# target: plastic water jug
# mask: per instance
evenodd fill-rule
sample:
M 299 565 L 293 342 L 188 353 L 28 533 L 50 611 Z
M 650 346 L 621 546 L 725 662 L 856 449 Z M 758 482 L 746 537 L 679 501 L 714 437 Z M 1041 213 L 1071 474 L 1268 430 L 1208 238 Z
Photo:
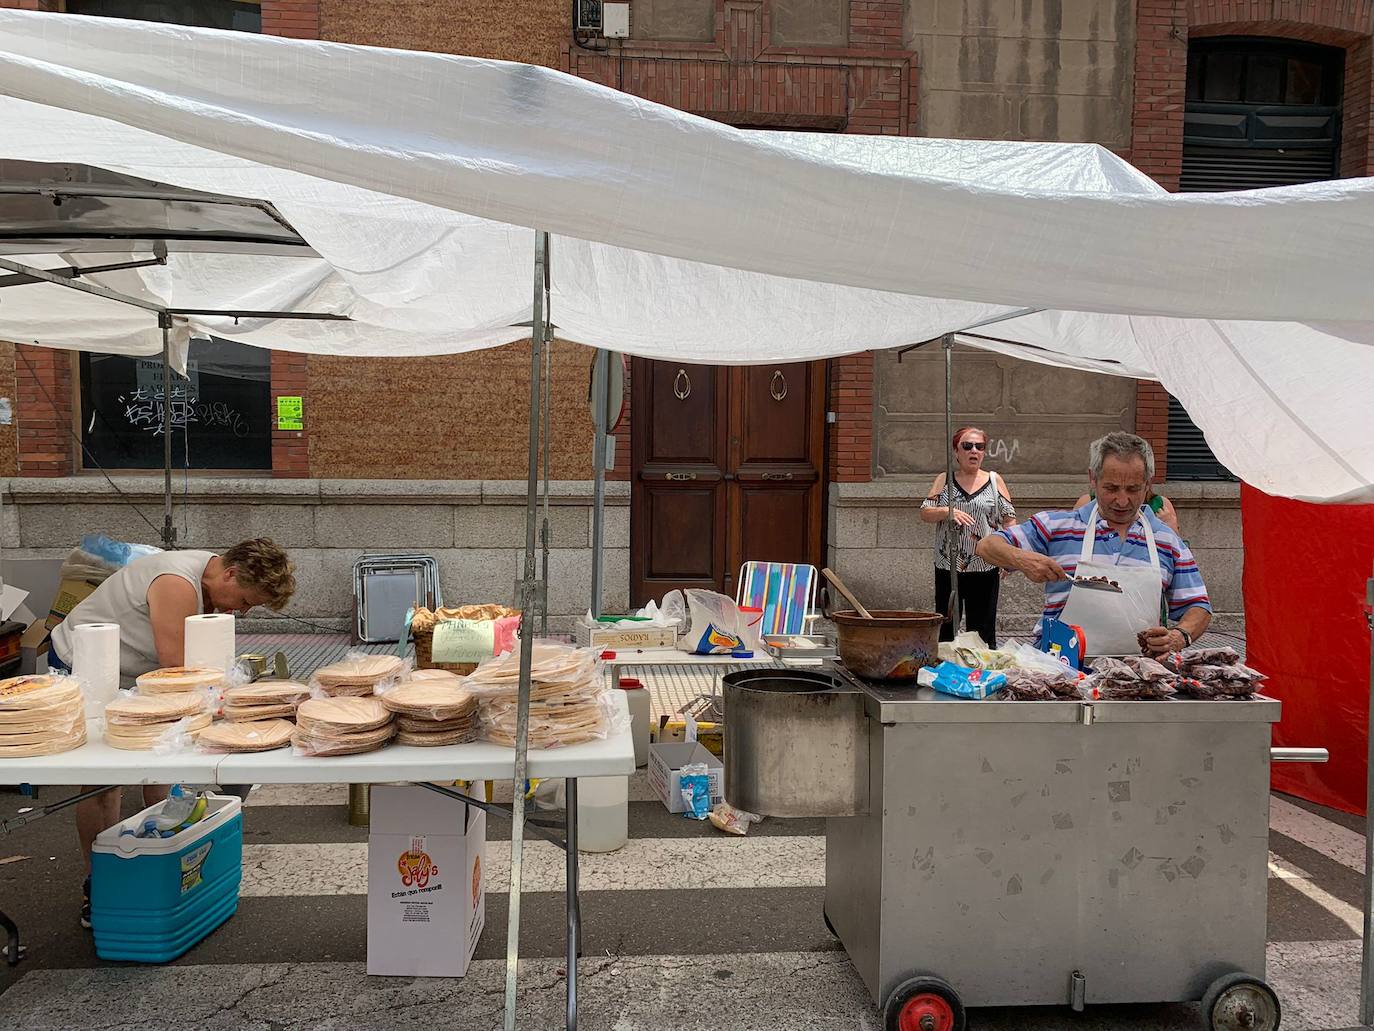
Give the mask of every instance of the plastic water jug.
M 648 761 L 648 747 L 650 739 L 650 712 L 651 702 L 650 693 L 638 678 L 620 677 L 618 687 L 625 692 L 632 725 L 631 731 L 634 749 L 636 767 L 645 767 Z
M 628 839 L 628 778 L 624 776 L 578 778 L 577 783 L 577 804 L 578 852 L 611 852 L 623 847 Z

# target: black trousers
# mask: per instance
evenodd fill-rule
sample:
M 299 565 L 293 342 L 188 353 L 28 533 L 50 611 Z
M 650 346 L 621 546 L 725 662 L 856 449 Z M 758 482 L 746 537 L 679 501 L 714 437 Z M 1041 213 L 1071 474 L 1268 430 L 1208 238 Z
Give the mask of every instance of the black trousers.
M 977 632 L 990 648 L 997 648 L 996 617 L 1001 574 L 996 570 L 984 572 L 964 572 L 959 574 L 960 605 L 968 630 Z M 936 610 L 942 614 L 947 613 L 951 594 L 951 572 L 936 567 L 935 572 Z M 947 619 L 941 627 L 939 640 L 952 641 L 956 634 L 955 619 Z

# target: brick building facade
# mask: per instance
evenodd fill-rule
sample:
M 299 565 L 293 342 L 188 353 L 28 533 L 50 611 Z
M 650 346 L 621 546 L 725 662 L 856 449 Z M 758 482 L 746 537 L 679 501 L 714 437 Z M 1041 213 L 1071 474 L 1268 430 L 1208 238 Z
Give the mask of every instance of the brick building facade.
M 260 30 L 282 36 L 439 51 L 542 64 L 742 128 L 1098 142 L 1123 155 L 1169 189 L 1178 189 L 1183 168 L 1189 42 L 1224 36 L 1319 42 L 1344 52 L 1338 174 L 1366 175 L 1374 166 L 1371 0 L 1023 0 L 996 5 L 928 0 L 632 0 L 630 38 L 616 42 L 574 35 L 566 0 L 489 0 L 452 6 L 427 0 L 261 0 Z M 481 354 L 381 361 L 272 353 L 270 395 L 304 398 L 305 429 L 271 431 L 271 475 L 279 486 L 235 478 L 237 493 L 259 492 L 281 515 L 254 518 L 310 556 L 321 586 L 301 614 L 327 617 L 343 609 L 334 580 L 363 548 L 389 544 L 386 534 L 416 528 L 391 546 L 425 548 L 451 556 L 455 590 L 507 593 L 518 555 L 518 537 L 482 531 L 484 518 L 504 527 L 523 467 L 527 344 Z M 865 594 L 887 604 L 929 603 L 929 534 L 912 513 L 944 455 L 933 354 L 899 363 L 889 354 L 860 354 L 828 362 L 826 458 L 828 558 Z M 1158 386 L 1078 376 L 1067 387 L 1006 358 L 959 354 L 963 421 L 985 421 L 996 442 L 994 457 L 1027 508 L 1066 502 L 1082 488 L 1081 443 L 1105 428 L 1132 427 L 1157 445 L 1161 480 L 1168 479 L 1169 396 Z M 69 495 L 95 502 L 76 441 L 78 363 L 73 355 L 20 344 L 0 354 L 0 394 L 14 398 L 12 424 L 0 424 L 0 465 L 21 511 L 5 543 L 38 550 L 70 546 L 41 528 L 40 511 Z M 590 424 L 585 403 L 590 352 L 564 344 L 556 348 L 553 475 L 561 484 L 559 557 L 570 580 L 586 568 Z M 1178 505 L 1226 611 L 1240 612 L 1240 533 L 1234 484 L 1170 481 L 1162 488 Z M 218 546 L 234 533 L 212 477 L 186 481 L 186 507 Z M 629 600 L 617 582 L 628 548 L 628 484 L 613 485 L 610 529 L 612 602 Z M 362 531 L 326 536 L 323 505 L 332 497 L 384 536 L 371 540 Z M 77 11 L 79 0 L 0 0 L 0 7 Z M 632 419 L 625 420 L 615 479 L 628 479 Z M 146 528 L 108 513 L 112 526 L 147 538 Z M 1062 394 L 1082 403 L 1068 416 L 1057 399 Z M 406 412 L 407 433 L 395 433 L 396 412 Z M 581 611 L 573 591 L 565 612 Z

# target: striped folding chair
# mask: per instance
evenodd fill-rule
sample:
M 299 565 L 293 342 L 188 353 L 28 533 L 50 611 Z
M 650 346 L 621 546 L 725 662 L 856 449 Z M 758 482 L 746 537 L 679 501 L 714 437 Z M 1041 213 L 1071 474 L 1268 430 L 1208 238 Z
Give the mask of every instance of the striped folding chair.
M 762 613 L 757 629 L 760 636 L 801 634 L 808 631 L 807 620 L 816 618 L 815 603 L 817 584 L 817 569 L 810 565 L 753 561 L 742 564 L 738 580 L 737 603 L 743 614 L 747 609 Z

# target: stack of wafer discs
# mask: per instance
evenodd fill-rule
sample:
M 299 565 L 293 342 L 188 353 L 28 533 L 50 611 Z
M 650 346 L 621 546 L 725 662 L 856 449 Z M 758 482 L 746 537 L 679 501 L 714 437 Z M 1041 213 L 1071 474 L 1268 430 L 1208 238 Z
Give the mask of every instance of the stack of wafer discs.
M 105 737 L 110 746 L 129 750 L 151 750 L 173 728 L 195 737 L 211 723 L 211 714 L 205 708 L 205 697 L 197 693 L 173 693 L 169 694 L 135 695 L 115 699 L 105 707 L 106 726 Z
M 297 710 L 297 728 L 291 739 L 298 750 L 309 755 L 342 755 L 371 751 L 385 745 L 396 732 L 391 713 L 379 699 L 370 697 L 333 697 L 329 698 L 311 698 L 301 703 Z
M 404 682 L 380 697 L 386 708 L 396 714 L 397 743 L 421 746 L 434 746 L 463 743 L 475 738 L 477 701 L 474 695 L 460 686 L 461 679 L 453 676 L 451 683 L 435 679 Z
M 528 745 L 532 748 L 548 748 L 605 737 L 609 729 L 607 687 L 594 650 L 537 642 L 533 647 Z M 520 670 L 519 651 L 480 666 L 468 679 L 468 684 L 479 696 L 479 733 L 484 739 L 508 746 L 514 745 L 518 712 L 517 704 Z
M 0 681 L 0 757 L 18 758 L 57 754 L 77 747 L 86 742 L 85 708 L 79 682 L 72 678 L 49 675 L 29 675 Z
M 360 658 L 352 658 L 317 669 L 315 679 L 324 693 L 330 696 L 367 696 L 373 694 L 375 686 L 380 682 L 398 677 L 404 671 L 404 662 L 399 657 L 388 655 L 371 655 Z
M 138 677 L 136 683 L 139 693 L 145 695 L 193 692 L 202 689 L 218 687 L 222 685 L 225 675 L 223 671 L 208 667 L 169 667 L 148 672 Z
M 457 685 L 462 683 L 464 678 L 455 673 L 440 669 L 415 669 L 408 673 L 404 680 L 411 682 L 437 682 Z
M 225 692 L 222 713 L 225 720 L 232 722 L 249 722 L 263 720 L 293 719 L 298 705 L 309 697 L 309 687 L 298 682 L 286 680 L 266 680 L 230 688 Z
M 290 721 L 282 719 L 248 722 L 221 722 L 213 724 L 201 732 L 197 740 L 198 746 L 208 751 L 237 753 L 266 751 L 283 747 L 291 743 L 292 736 L 296 728 Z

